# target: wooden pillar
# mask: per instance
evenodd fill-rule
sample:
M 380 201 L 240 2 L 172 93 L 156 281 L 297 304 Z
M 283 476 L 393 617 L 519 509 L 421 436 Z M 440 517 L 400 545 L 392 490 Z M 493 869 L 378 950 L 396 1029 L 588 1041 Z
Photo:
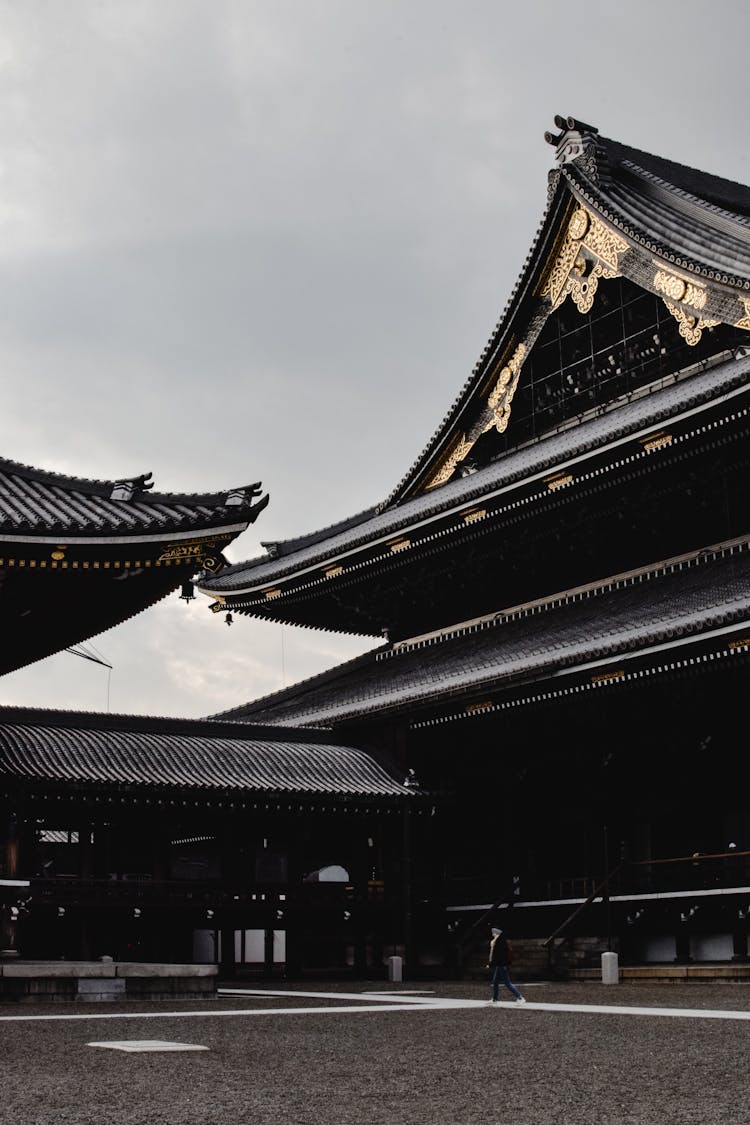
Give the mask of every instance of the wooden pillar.
M 81 881 L 89 881 L 93 876 L 93 866 L 94 860 L 92 838 L 92 826 L 90 821 L 84 818 L 79 821 L 78 832 L 78 876 Z M 90 915 L 95 906 L 78 905 L 77 913 L 77 956 L 82 960 L 90 960 L 92 956 L 93 940 L 93 919 Z M 82 895 L 83 903 L 87 901 L 89 896 Z
M 416 967 L 416 950 L 413 943 L 412 916 L 412 813 L 410 800 L 404 800 L 402 816 L 403 835 L 402 840 L 402 896 L 403 940 L 407 979 L 414 979 Z
M 170 844 L 171 833 L 168 826 L 164 825 L 163 818 L 151 823 L 150 829 L 153 843 L 152 860 L 152 876 L 155 882 L 165 883 L 169 878 Z
M 78 874 L 81 879 L 91 879 L 93 876 L 93 859 L 92 826 L 89 821 L 84 820 L 79 823 L 78 834 L 79 857 L 78 868 Z
M 366 823 L 362 824 L 357 816 L 354 821 L 353 827 L 351 879 L 355 889 L 352 908 L 353 962 L 354 977 L 361 979 L 367 975 L 367 954 L 368 886 L 370 871 L 370 861 L 368 841 L 368 834 L 371 830 Z
M 692 961 L 690 954 L 690 935 L 687 923 L 680 923 L 679 927 L 676 932 L 676 950 L 675 963 L 680 964 L 688 963 Z
M 9 814 L 6 824 L 6 877 L 10 879 L 14 879 L 18 877 L 19 865 L 19 854 L 18 821 L 17 814 L 13 812 Z
M 733 949 L 732 962 L 746 962 L 750 959 L 748 956 L 748 921 L 745 911 L 739 909 L 738 916 L 733 931 Z
M 299 840 L 295 847 L 288 849 L 288 880 L 284 912 L 284 921 L 286 933 L 286 957 L 285 976 L 289 979 L 299 979 L 302 975 L 304 959 L 304 938 L 303 931 L 306 925 L 304 906 L 304 891 L 302 883 L 302 850 Z M 315 814 L 305 813 L 306 823 L 300 834 L 300 840 L 304 841 L 308 837 L 310 818 Z

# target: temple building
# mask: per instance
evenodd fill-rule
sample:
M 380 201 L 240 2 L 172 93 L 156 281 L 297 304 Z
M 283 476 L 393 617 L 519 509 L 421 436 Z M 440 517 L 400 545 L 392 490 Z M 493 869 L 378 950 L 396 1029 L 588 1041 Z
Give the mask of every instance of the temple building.
M 7 672 L 90 637 L 174 592 L 205 594 L 218 617 L 258 618 L 373 638 L 370 652 L 308 680 L 200 721 L 0 707 L 0 901 L 4 910 L 0 956 L 218 962 L 225 973 L 382 975 L 388 956 L 404 956 L 411 978 L 477 968 L 490 922 L 502 921 L 536 972 L 591 972 L 602 950 L 617 950 L 623 965 L 713 963 L 736 969 L 747 961 L 750 906 L 750 806 L 742 734 L 750 648 L 750 531 L 747 505 L 750 353 L 750 189 L 606 138 L 583 121 L 556 117 L 546 209 L 511 297 L 472 371 L 430 442 L 381 504 L 324 529 L 265 546 L 263 557 L 228 565 L 220 552 L 263 510 L 260 485 L 209 496 L 155 495 L 148 478 L 89 483 L 0 461 L 0 594 Z
M 515 936 L 544 951 L 553 969 L 594 963 L 601 949 L 617 949 L 624 963 L 742 962 L 748 959 L 750 808 L 741 735 L 750 646 L 750 531 L 747 505 L 750 349 L 750 188 L 607 139 L 582 121 L 558 117 L 546 139 L 555 149 L 546 210 L 510 300 L 468 379 L 431 440 L 383 503 L 326 529 L 265 546 L 266 554 L 196 580 L 215 611 L 377 638 L 372 651 L 322 675 L 216 716 L 214 720 L 320 731 L 375 754 L 390 755 L 422 788 L 440 795 L 440 832 L 412 850 L 407 964 L 416 972 L 434 962 L 436 933 L 443 966 L 465 963 L 483 923 L 500 919 Z
M 404 923 L 401 903 L 409 898 L 403 846 L 413 819 L 431 820 L 430 795 L 393 778 L 371 755 L 318 731 L 302 732 L 238 723 L 5 708 L 0 709 L 0 794 L 7 813 L 3 879 L 13 917 L 12 945 L 25 959 L 91 959 L 106 955 L 118 961 L 219 962 L 224 973 L 307 974 L 354 971 L 363 974 L 400 946 Z
M 1 707 L 0 717 L 0 961 L 80 961 L 108 957 L 117 962 L 220 963 L 223 974 L 365 972 L 401 947 L 408 927 L 409 869 L 404 850 L 412 818 L 428 819 L 434 811 L 430 795 L 389 771 L 387 762 L 317 731 L 301 732 L 257 725 Z M 259 516 L 269 501 L 258 483 L 211 495 L 156 494 L 150 474 L 113 481 L 89 481 L 31 468 L 0 460 L 0 616 L 5 644 L 0 670 L 5 673 L 80 643 L 177 592 L 193 599 L 193 579 L 225 568 L 224 549 Z M 22 984 L 0 973 L 0 997 Z

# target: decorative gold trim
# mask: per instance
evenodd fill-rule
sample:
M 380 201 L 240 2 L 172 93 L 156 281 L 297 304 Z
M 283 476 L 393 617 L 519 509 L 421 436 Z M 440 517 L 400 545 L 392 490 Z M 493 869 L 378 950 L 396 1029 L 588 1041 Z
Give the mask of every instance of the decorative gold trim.
M 577 206 L 569 219 L 562 246 L 541 290 L 541 297 L 550 302 L 552 312 L 570 295 L 581 313 L 591 310 L 600 278 L 609 279 L 619 276 L 619 258 L 630 248 L 626 241 L 584 207 Z M 523 363 L 528 355 L 530 343 L 525 339 L 517 344 L 510 358 L 504 361 L 498 372 L 487 400 L 487 405 L 469 431 L 458 438 L 427 479 L 423 487 L 428 490 L 447 482 L 452 476 L 457 465 L 465 459 L 481 435 L 494 427 L 500 434 L 506 430 L 510 419 L 512 401 L 519 382 Z M 536 334 L 532 333 L 530 339 L 532 343 Z
M 619 680 L 625 678 L 625 670 L 617 670 L 598 674 L 591 677 L 591 683 L 601 683 Z
M 487 514 L 487 510 L 484 508 L 480 508 L 476 509 L 473 509 L 464 513 L 462 517 L 464 523 L 468 525 L 483 519 Z
M 728 649 L 733 649 L 744 648 L 750 646 L 750 638 L 746 638 L 738 640 L 730 641 L 728 645 Z
M 494 426 L 499 433 L 503 433 L 507 427 L 510 417 L 511 405 L 520 377 L 523 362 L 528 352 L 527 344 L 522 342 L 517 345 L 510 358 L 501 368 L 487 400 L 487 404 L 468 434 L 463 434 L 446 458 L 442 461 L 424 486 L 426 490 L 446 482 L 452 475 L 457 464 L 464 460 L 480 436 Z
M 570 218 L 562 246 L 541 291 L 541 297 L 549 301 L 552 311 L 559 307 L 569 294 L 581 313 L 587 313 L 592 307 L 600 278 L 611 279 L 620 275 L 619 258 L 630 248 L 626 241 L 584 207 L 577 207 Z
M 466 714 L 473 714 L 485 712 L 493 709 L 494 705 L 493 701 L 482 701 L 484 702 L 473 703 L 466 706 L 464 710 Z
M 678 322 L 680 334 L 690 346 L 694 346 L 700 341 L 703 329 L 709 327 L 713 327 L 722 322 L 717 318 L 696 318 L 685 309 L 664 298 L 665 305 Z
M 554 491 L 571 483 L 574 478 L 572 474 L 562 472 L 551 478 L 547 478 L 545 482 L 547 485 L 549 491 Z
M 521 341 L 517 346 L 507 364 L 501 369 L 487 402 L 487 409 L 483 414 L 479 423 L 481 427 L 480 433 L 484 433 L 494 425 L 499 433 L 505 432 L 510 418 L 510 408 L 520 377 L 522 365 L 527 353 L 527 345 Z
M 433 488 L 446 482 L 452 475 L 457 464 L 464 459 L 473 446 L 475 440 L 470 440 L 463 434 L 444 460 L 439 463 L 436 469 L 425 484 L 425 490 Z
M 640 439 L 643 447 L 645 451 L 650 451 L 672 443 L 673 439 L 672 434 L 661 432 L 644 439 Z
M 324 574 L 326 578 L 332 578 L 342 573 L 344 569 L 343 565 L 332 565 L 324 568 Z
M 37 568 L 42 569 L 68 569 L 77 570 L 120 569 L 137 571 L 161 564 L 157 561 L 150 560 L 68 560 L 64 554 L 59 552 L 51 552 L 51 560 L 21 557 L 0 558 L 0 566 Z M 213 560 L 203 559 L 204 566 Z M 171 566 L 171 561 L 167 560 L 163 565 Z M 192 559 L 180 560 L 191 564 Z
M 202 539 L 197 539 L 191 541 L 169 544 L 163 548 L 162 552 L 157 559 L 157 563 L 166 562 L 193 560 L 199 561 L 205 550 L 213 550 L 215 546 L 215 541 L 209 541 Z
M 735 322 L 734 326 L 740 328 L 750 330 L 750 297 L 739 296 L 738 298 L 744 309 L 744 315 L 739 320 Z
M 672 301 L 678 301 L 701 311 L 706 305 L 708 294 L 706 288 L 702 284 L 657 267 L 653 281 L 654 288 Z
M 579 241 L 583 239 L 590 227 L 590 214 L 583 208 L 580 207 L 575 210 L 570 220 L 568 228 L 568 236 L 574 241 Z
M 273 588 L 271 589 L 267 589 L 264 593 L 266 599 L 271 600 L 280 597 L 283 591 L 279 588 Z
M 404 537 L 393 541 L 387 545 L 392 553 L 397 553 L 409 548 L 411 545 L 411 539 Z

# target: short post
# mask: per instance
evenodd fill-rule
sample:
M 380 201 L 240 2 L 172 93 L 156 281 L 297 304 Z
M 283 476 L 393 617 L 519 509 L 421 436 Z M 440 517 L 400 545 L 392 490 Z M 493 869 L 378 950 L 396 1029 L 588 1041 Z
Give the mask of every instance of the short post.
M 387 958 L 388 978 L 389 982 L 402 982 L 403 976 L 402 977 L 403 964 L 402 957 L 394 955 Z
M 601 954 L 601 971 L 603 984 L 619 984 L 619 973 L 618 956 L 616 952 L 608 951 Z

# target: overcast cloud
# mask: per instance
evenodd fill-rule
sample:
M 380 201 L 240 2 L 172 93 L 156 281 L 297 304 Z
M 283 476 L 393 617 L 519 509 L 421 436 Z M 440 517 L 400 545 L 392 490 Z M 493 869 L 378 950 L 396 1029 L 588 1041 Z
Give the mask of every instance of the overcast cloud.
M 750 9 L 743 0 L 671 5 L 632 0 L 628 4 L 441 0 L 295 0 L 64 0 L 0 2 L 0 358 L 3 382 L 0 453 L 21 462 L 91 478 L 124 477 L 152 470 L 158 491 L 215 491 L 261 479 L 272 496 L 269 507 L 227 553 L 234 562 L 260 554 L 259 542 L 317 529 L 383 499 L 411 465 L 447 411 L 501 315 L 543 214 L 553 150 L 542 140 L 556 113 L 576 115 L 615 139 L 750 184 L 746 80 Z M 0 703 L 196 716 L 236 705 L 365 650 L 373 641 L 284 628 L 237 617 L 229 630 L 203 597 L 187 605 L 176 596 L 93 641 L 113 671 L 62 654 L 0 679 Z

